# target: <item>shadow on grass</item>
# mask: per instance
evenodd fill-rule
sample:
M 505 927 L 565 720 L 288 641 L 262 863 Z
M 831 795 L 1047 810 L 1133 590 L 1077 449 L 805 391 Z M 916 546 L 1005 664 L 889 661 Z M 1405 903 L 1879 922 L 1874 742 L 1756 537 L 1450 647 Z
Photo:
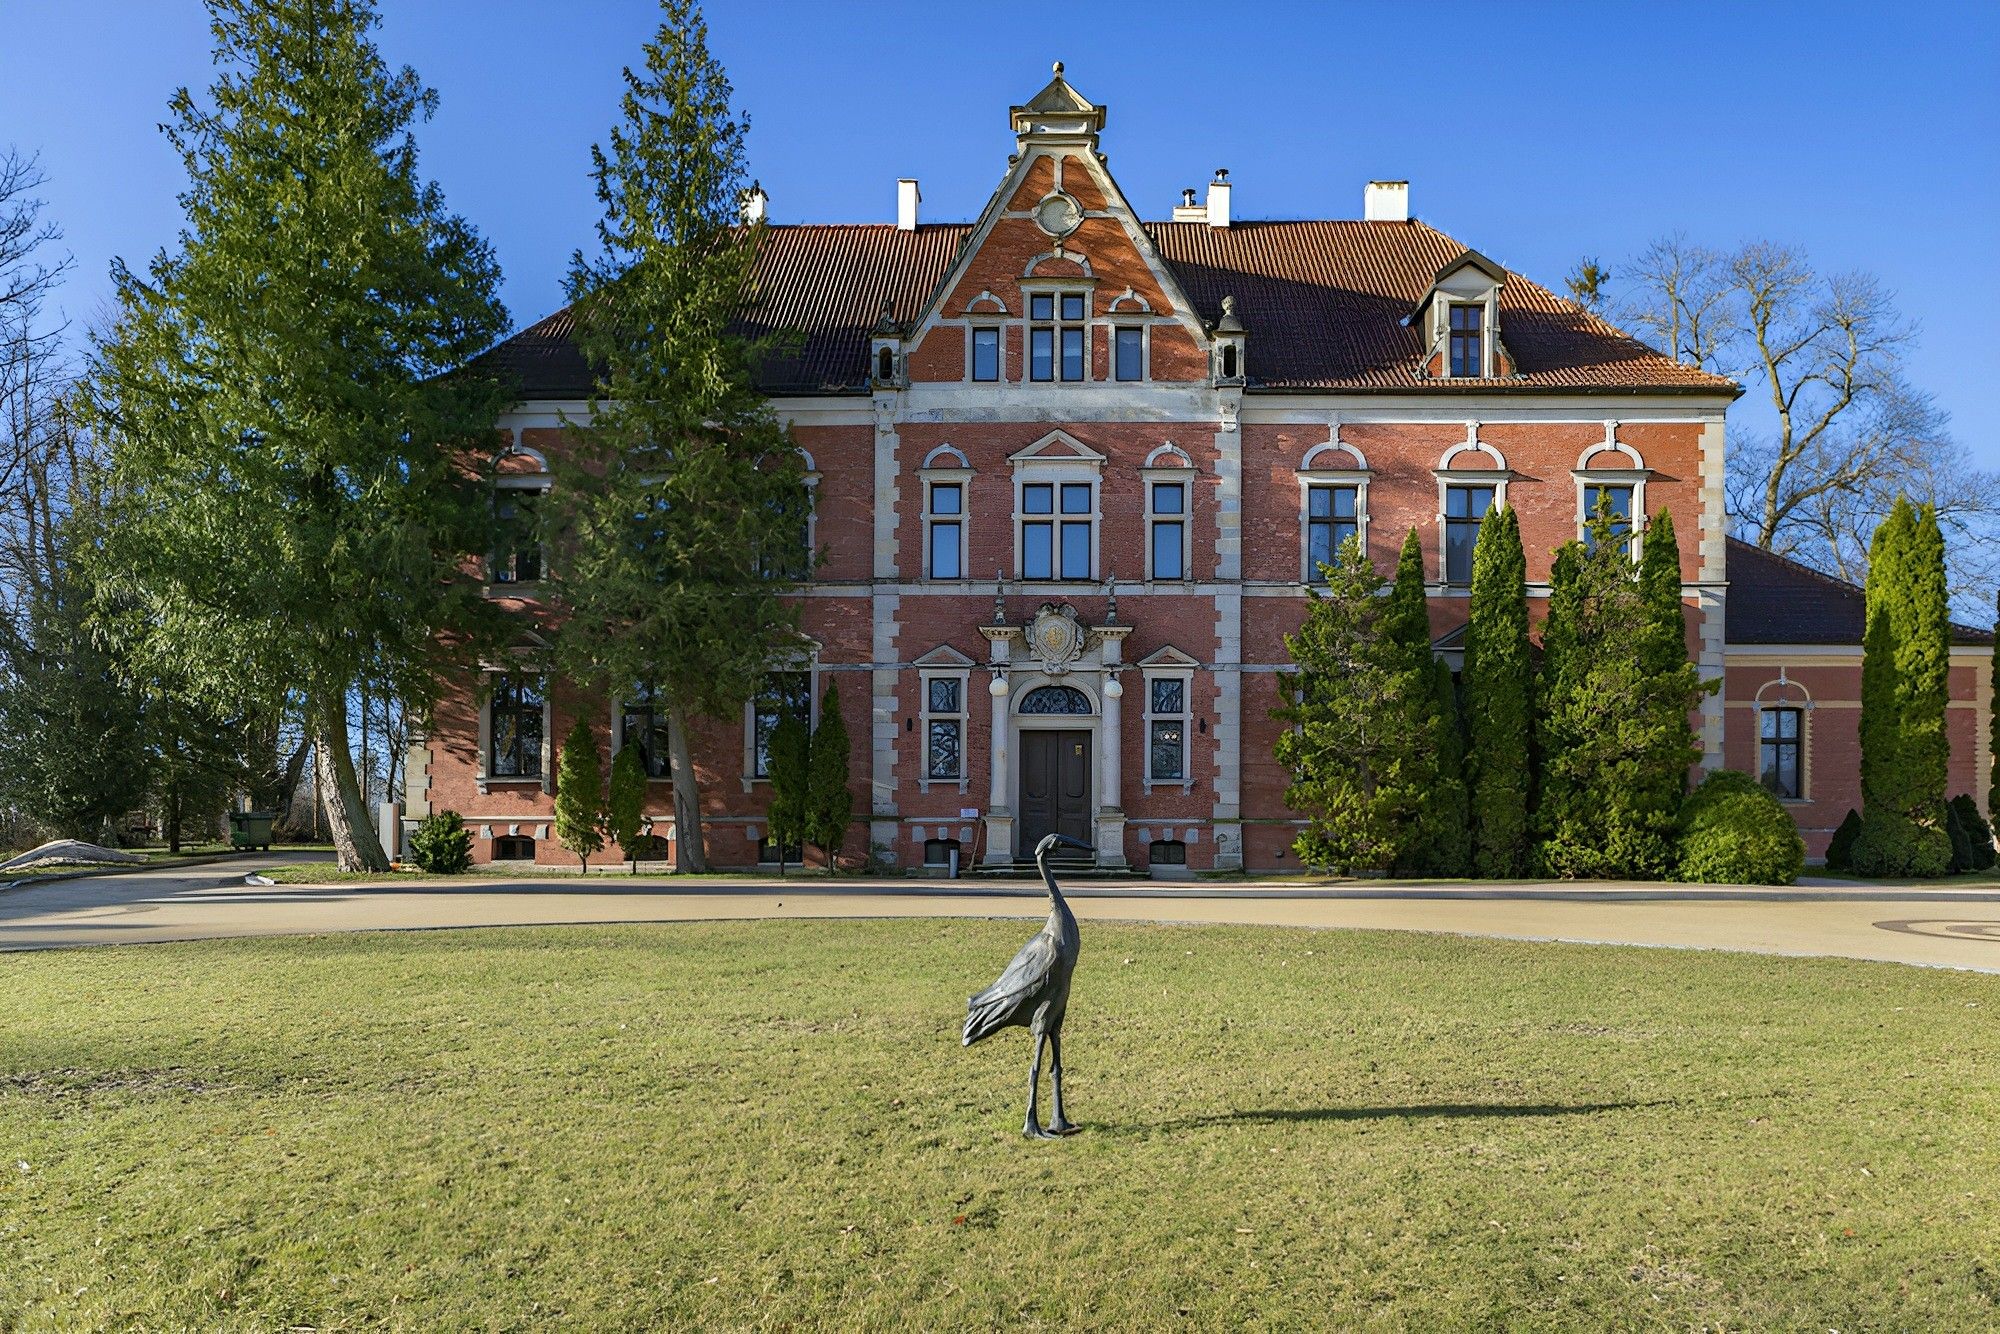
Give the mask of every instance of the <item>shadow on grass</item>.
M 1401 1106 L 1253 1109 L 1124 1126 L 1094 1125 L 1089 1128 L 1113 1134 L 1194 1129 L 1249 1123 L 1269 1124 L 1366 1121 L 1401 1119 L 1471 1119 L 1542 1118 L 1637 1110 L 1678 1105 L 1675 1099 L 1582 1104 L 1426 1104 Z

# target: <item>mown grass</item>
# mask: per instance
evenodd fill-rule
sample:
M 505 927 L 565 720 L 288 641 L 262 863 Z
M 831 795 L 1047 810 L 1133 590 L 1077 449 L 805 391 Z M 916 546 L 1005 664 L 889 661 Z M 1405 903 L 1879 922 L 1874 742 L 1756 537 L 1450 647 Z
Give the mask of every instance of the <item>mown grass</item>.
M 1022 923 L 918 920 L 554 928 L 225 942 L 15 956 L 0 963 L 0 1329 L 1027 1327 L 1988 1327 L 2000 1320 L 2000 979 L 1884 965 L 1378 934 L 1233 928 L 1087 927 L 1067 1043 L 1070 1107 L 1085 1133 L 1053 1144 L 1018 1138 L 1027 1048 L 1018 1030 L 967 1052 L 956 1043 L 964 996 L 990 979 L 1025 935 Z

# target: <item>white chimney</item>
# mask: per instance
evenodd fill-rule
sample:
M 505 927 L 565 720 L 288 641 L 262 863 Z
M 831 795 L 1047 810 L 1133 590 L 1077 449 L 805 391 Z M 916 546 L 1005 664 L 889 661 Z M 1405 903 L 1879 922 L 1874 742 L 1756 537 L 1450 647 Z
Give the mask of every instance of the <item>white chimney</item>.
M 897 229 L 904 231 L 916 231 L 918 223 L 918 208 L 921 198 L 917 179 L 903 178 L 898 180 Z
M 1366 187 L 1364 197 L 1364 220 L 1379 222 L 1405 222 L 1409 220 L 1408 181 L 1370 181 Z
M 1231 194 L 1232 188 L 1227 179 L 1228 173 L 1226 168 L 1218 168 L 1213 179 L 1207 188 L 1206 205 L 1206 220 L 1211 227 L 1228 228 L 1231 218 Z
M 741 210 L 743 221 L 747 224 L 753 224 L 765 220 L 768 208 L 768 196 L 759 183 L 753 181 L 752 186 L 741 195 Z
M 1172 210 L 1171 220 L 1175 222 L 1205 222 L 1208 216 L 1207 207 L 1197 201 L 1197 191 L 1191 188 L 1182 190 L 1182 202 Z

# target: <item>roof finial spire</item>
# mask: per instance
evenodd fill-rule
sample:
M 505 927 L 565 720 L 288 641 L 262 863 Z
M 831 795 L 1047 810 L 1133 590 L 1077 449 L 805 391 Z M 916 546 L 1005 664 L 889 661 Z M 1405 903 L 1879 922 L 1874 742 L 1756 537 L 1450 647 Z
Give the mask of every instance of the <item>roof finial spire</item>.
M 1053 73 L 1059 77 L 1063 75 L 1064 71 L 1064 63 L 1058 60 L 1053 63 Z

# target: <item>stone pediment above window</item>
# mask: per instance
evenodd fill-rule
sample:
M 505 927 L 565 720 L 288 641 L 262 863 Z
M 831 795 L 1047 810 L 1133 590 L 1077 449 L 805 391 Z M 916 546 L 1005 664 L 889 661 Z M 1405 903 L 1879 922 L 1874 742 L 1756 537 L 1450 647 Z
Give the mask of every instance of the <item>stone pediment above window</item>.
M 1066 432 L 1057 429 L 1025 448 L 1009 456 L 1009 461 L 1016 464 L 1039 463 L 1086 463 L 1100 465 L 1106 461 L 1106 457 L 1084 445 Z
M 937 647 L 917 658 L 913 665 L 923 669 L 956 669 L 969 668 L 976 665 L 974 660 L 947 643 Z
M 1199 664 L 1197 660 L 1169 644 L 1155 651 L 1135 664 L 1141 669 L 1160 668 L 1197 668 Z

